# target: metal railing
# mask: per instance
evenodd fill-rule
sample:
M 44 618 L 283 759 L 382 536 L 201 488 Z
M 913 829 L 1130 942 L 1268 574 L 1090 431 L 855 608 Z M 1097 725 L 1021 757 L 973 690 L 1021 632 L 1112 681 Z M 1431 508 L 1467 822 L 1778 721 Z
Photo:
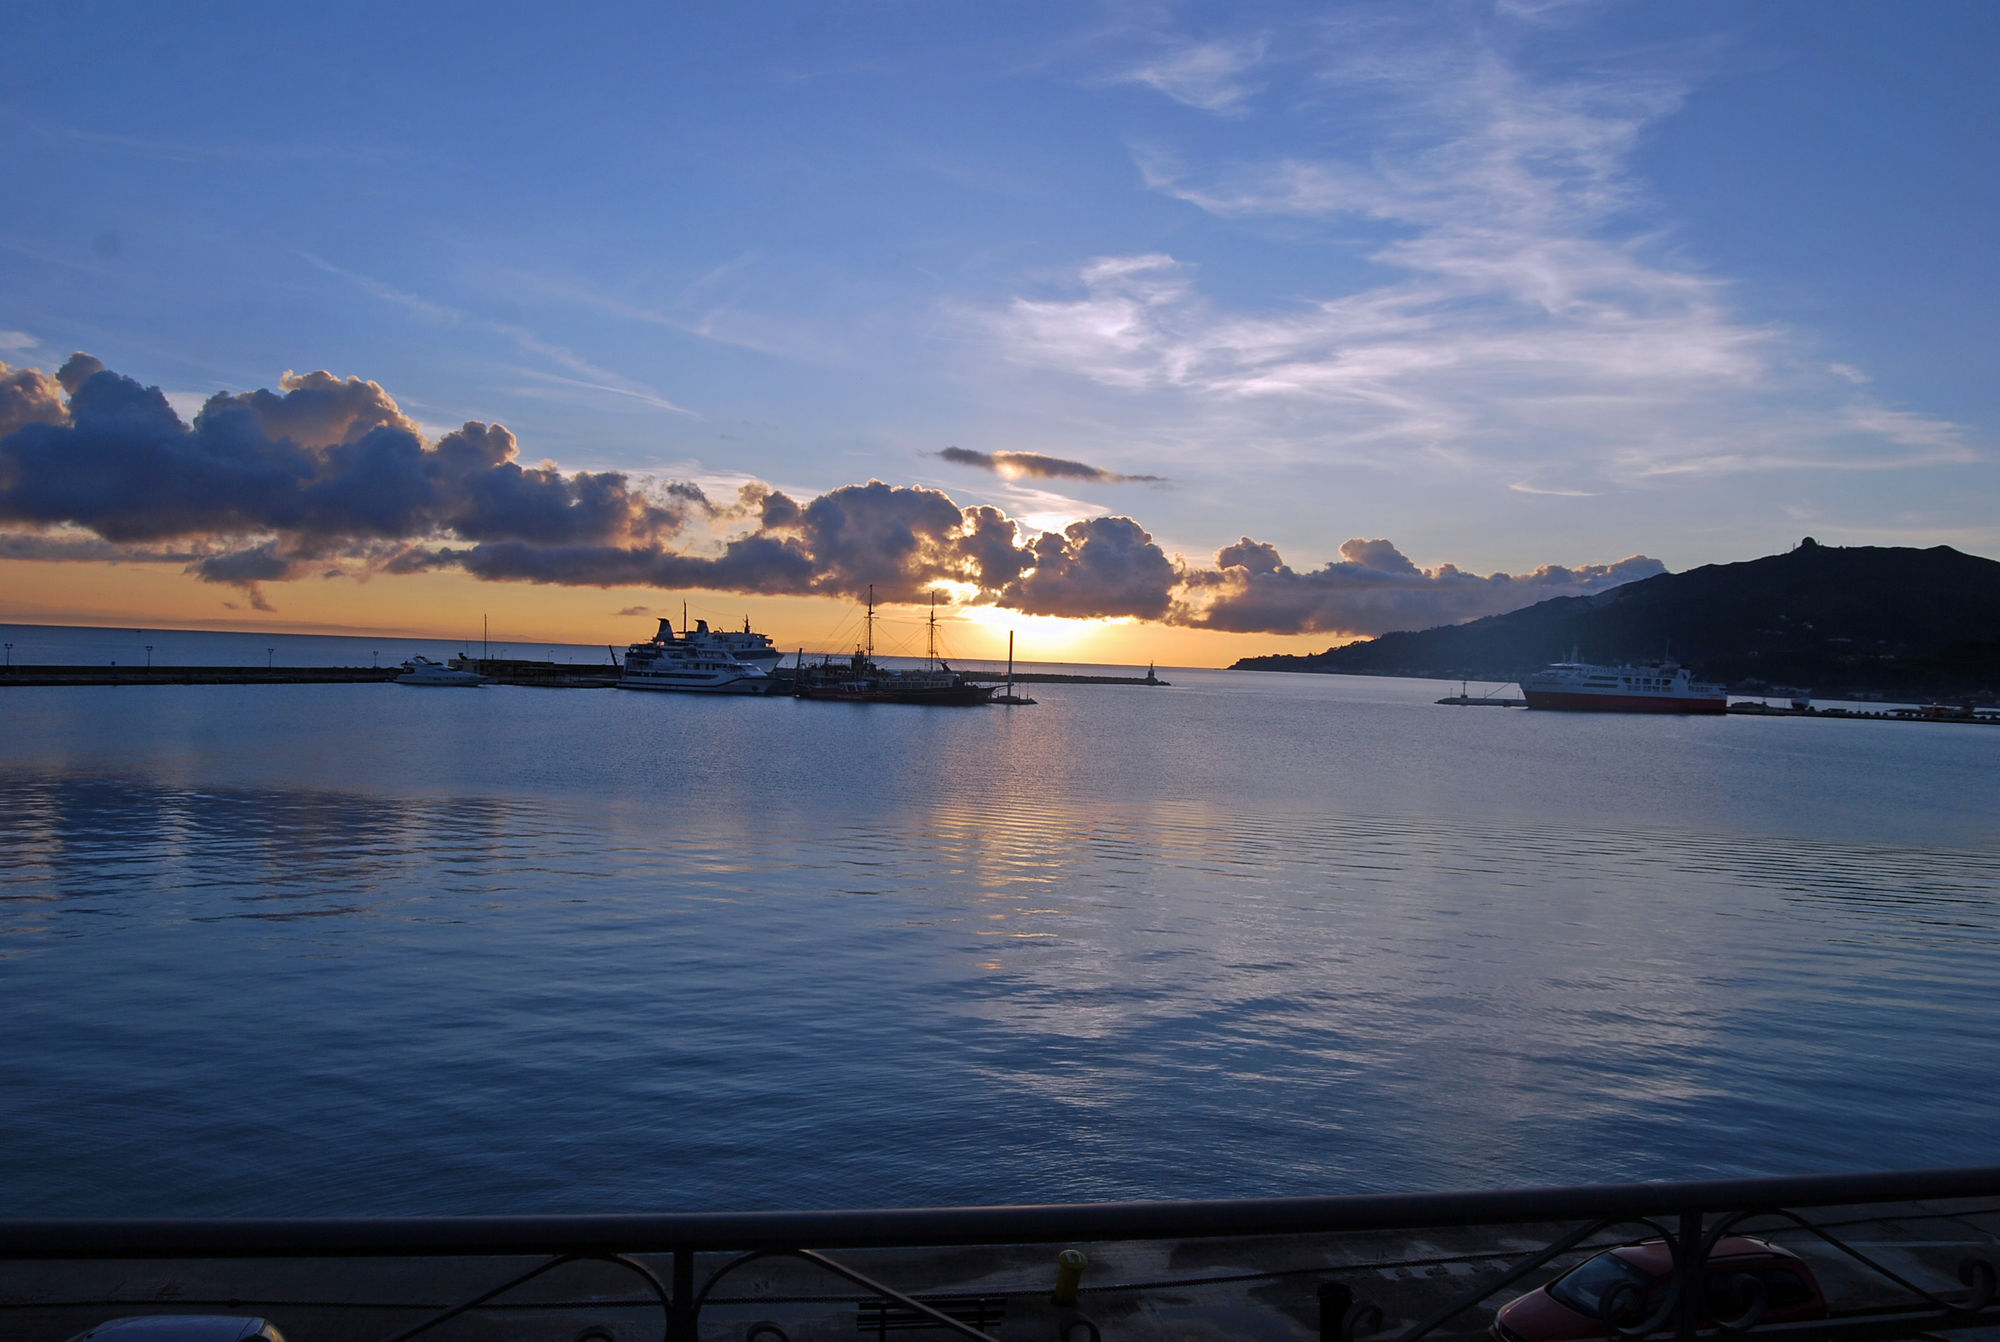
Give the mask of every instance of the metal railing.
M 1605 1244 L 1607 1231 L 1664 1242 L 1673 1269 L 1656 1296 L 1607 1311 L 1606 1332 L 1618 1338 L 1811 1338 L 1815 1342 L 1915 1336 L 2000 1322 L 1993 1255 L 1966 1257 L 1958 1269 L 1964 1292 L 1946 1295 L 1921 1286 L 1802 1213 L 1812 1209 L 2000 1198 L 2000 1167 L 1449 1193 L 994 1207 L 641 1215 L 347 1219 L 0 1220 L 0 1261 L 363 1259 L 537 1256 L 536 1266 L 403 1328 L 390 1342 L 403 1342 L 569 1263 L 597 1260 L 631 1272 L 657 1302 L 667 1342 L 693 1342 L 722 1281 L 748 1264 L 779 1258 L 810 1264 L 930 1327 L 990 1342 L 991 1336 L 943 1309 L 840 1263 L 826 1251 L 954 1246 L 1209 1240 L 1470 1227 L 1568 1226 L 1537 1249 L 1504 1252 L 1508 1267 L 1395 1331 L 1394 1342 L 1415 1342 L 1550 1266 Z M 1745 1283 L 1741 1312 L 1717 1318 L 1708 1260 L 1722 1238 L 1767 1225 L 1800 1234 L 1885 1284 L 1885 1300 L 1826 1319 L 1771 1323 L 1756 1283 Z M 1358 1296 L 1338 1266 L 1317 1269 L 1320 1337 L 1341 1342 L 1388 1341 L 1382 1307 Z M 1099 1336 L 1098 1325 L 1077 1313 L 1059 1323 L 1061 1336 Z M 734 1254 L 696 1285 L 696 1254 Z M 782 1327 L 760 1321 L 750 1335 L 783 1340 Z M 639 1260 L 641 1255 L 667 1258 L 670 1281 Z

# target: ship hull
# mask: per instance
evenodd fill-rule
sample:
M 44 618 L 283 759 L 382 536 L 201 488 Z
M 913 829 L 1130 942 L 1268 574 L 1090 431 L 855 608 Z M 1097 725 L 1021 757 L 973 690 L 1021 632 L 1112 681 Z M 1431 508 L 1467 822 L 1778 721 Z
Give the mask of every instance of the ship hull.
M 731 679 L 705 679 L 693 676 L 675 679 L 628 674 L 618 682 L 618 687 L 624 689 L 661 692 L 742 695 L 762 695 L 770 693 L 775 682 L 767 677 L 739 677 Z
M 1527 708 L 1552 710 L 1670 714 L 1723 714 L 1727 707 L 1727 697 L 1696 697 L 1567 691 L 1537 690 L 1523 686 L 1523 693 Z

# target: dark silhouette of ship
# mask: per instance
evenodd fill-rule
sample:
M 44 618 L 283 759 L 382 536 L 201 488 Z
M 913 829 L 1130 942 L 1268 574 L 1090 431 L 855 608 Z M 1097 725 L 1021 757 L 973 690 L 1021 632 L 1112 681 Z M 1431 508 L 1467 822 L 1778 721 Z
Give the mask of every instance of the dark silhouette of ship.
M 864 644 L 848 660 L 825 660 L 817 665 L 806 665 L 802 657 L 796 674 L 794 694 L 801 699 L 847 702 L 925 704 L 943 706 L 975 706 L 990 703 L 995 686 L 972 682 L 937 656 L 935 592 L 929 622 L 929 648 L 924 670 L 898 670 L 881 667 L 874 661 L 874 590 L 871 584 L 867 601 Z

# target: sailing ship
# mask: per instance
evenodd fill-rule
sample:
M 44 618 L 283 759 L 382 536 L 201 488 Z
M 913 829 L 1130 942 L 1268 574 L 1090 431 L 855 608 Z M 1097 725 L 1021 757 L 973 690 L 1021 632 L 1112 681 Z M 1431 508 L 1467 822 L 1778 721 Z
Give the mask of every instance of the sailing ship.
M 846 661 L 823 660 L 818 666 L 798 665 L 794 692 L 798 698 L 830 701 L 923 704 L 942 706 L 975 706 L 991 702 L 994 687 L 971 681 L 938 657 L 936 641 L 936 593 L 932 594 L 926 667 L 922 670 L 891 670 L 874 663 L 875 589 L 870 585 L 866 607 L 864 644 Z

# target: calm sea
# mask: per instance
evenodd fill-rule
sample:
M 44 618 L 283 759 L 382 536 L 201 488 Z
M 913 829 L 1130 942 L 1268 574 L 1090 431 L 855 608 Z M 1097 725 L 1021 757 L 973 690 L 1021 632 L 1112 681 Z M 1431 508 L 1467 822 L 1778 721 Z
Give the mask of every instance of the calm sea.
M 1991 1162 L 2000 1119 L 2000 731 L 1970 726 L 1743 718 L 1657 719 L 1438 708 L 1434 682 L 1166 670 L 1172 689 L 1036 685 L 1034 708 L 957 710 L 505 688 L 454 691 L 371 685 L 0 689 L 0 1182 L 8 1215 L 442 1213 L 800 1207 L 1356 1192 Z M 157 660 L 357 662 L 455 646 L 234 635 L 252 655 L 222 656 L 196 636 L 147 634 Z M 81 652 L 33 660 L 123 660 L 85 633 L 10 630 L 9 641 L 80 639 Z

